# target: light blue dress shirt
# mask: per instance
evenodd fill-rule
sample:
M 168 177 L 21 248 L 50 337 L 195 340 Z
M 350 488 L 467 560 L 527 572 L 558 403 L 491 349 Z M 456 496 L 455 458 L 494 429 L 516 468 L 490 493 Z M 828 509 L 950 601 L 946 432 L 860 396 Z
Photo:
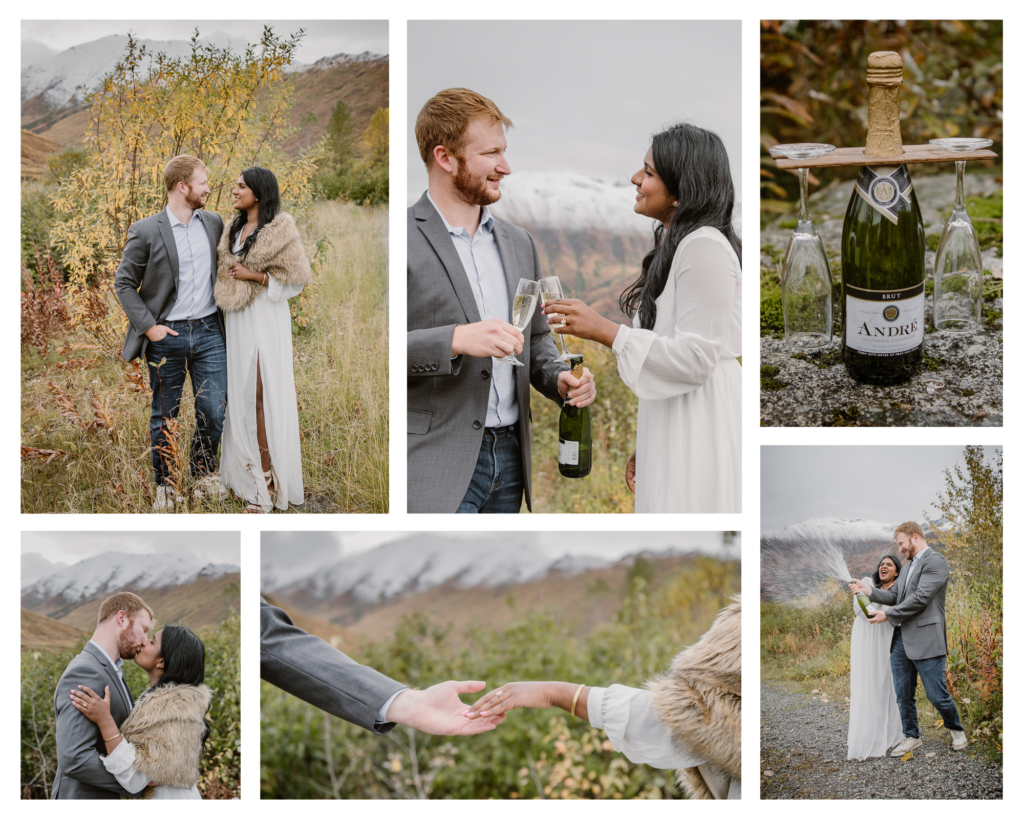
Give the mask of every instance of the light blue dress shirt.
M 498 318 L 509 323 L 511 319 L 510 306 L 504 269 L 494 232 L 494 218 L 485 205 L 482 210 L 480 224 L 473 237 L 464 227 L 451 227 L 428 192 L 426 197 L 436 209 L 448 231 L 466 273 L 481 319 Z M 518 419 L 515 366 L 498 359 L 492 359 L 492 376 L 485 427 L 499 427 L 514 424 Z
M 117 676 L 121 683 L 129 703 L 133 702 L 132 698 L 125 682 L 122 670 L 123 661 L 120 657 L 114 661 L 101 646 L 95 641 L 90 639 L 89 643 L 93 645 L 110 661 L 114 668 Z M 104 692 L 94 692 L 99 696 Z
M 175 217 L 169 206 L 165 210 L 168 216 L 178 256 L 178 285 L 175 303 L 166 319 L 170 321 L 201 318 L 214 314 L 217 310 L 213 294 L 212 269 L 212 251 L 201 211 L 195 210 L 187 226 Z

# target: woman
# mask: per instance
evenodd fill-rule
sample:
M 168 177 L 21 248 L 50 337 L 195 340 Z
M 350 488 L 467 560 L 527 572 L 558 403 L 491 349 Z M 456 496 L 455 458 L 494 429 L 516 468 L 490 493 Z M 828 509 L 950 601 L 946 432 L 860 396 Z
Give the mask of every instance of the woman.
M 201 799 L 197 786 L 200 760 L 210 728 L 205 716 L 210 707 L 211 691 L 203 683 L 205 671 L 205 647 L 199 638 L 186 627 L 168 626 L 146 642 L 134 661 L 149 674 L 150 686 L 139 698 L 119 730 L 110 714 L 110 691 L 108 686 L 102 699 L 88 687 L 81 686 L 70 694 L 75 707 L 98 726 L 108 754 L 100 757 L 107 769 L 130 794 L 143 792 L 143 798 L 164 799 Z
M 664 769 L 676 769 L 678 782 L 690 798 L 741 798 L 741 607 L 738 599 L 719 614 L 709 631 L 694 645 L 682 651 L 673 662 L 669 672 L 649 682 L 643 690 L 620 685 L 603 688 L 559 682 L 514 682 L 488 693 L 463 714 L 470 719 L 502 717 L 516 707 L 558 707 L 606 732 L 614 748 L 632 761 Z
M 293 217 L 279 211 L 280 199 L 275 174 L 260 166 L 243 170 L 232 193 L 237 216 L 225 229 L 218 248 L 218 275 L 214 294 L 217 305 L 224 310 L 228 367 L 228 394 L 221 461 L 222 482 L 247 502 L 247 512 L 264 513 L 304 502 L 298 415 L 292 364 L 291 318 L 288 302 L 313 281 L 310 265 Z
M 653 249 L 644 258 L 640 277 L 620 296 L 620 307 L 632 320 L 632 328 L 609 321 L 578 300 L 564 299 L 545 303 L 544 312 L 553 326 L 566 321 L 554 331 L 596 341 L 614 350 L 620 376 L 639 399 L 636 448 L 625 467 L 626 486 L 634 493 L 636 512 L 740 512 L 740 389 L 741 289 L 740 242 L 732 226 L 734 192 L 728 157 L 719 136 L 690 124 L 678 124 L 655 136 L 641 168 L 631 179 L 637 190 L 635 212 L 656 220 Z
M 897 704 L 889 656 L 894 627 L 888 622 L 873 624 L 868 622 L 856 595 L 854 595 L 854 610 L 856 617 L 852 629 L 850 671 L 850 720 L 848 738 L 848 760 L 863 760 L 870 757 L 882 757 L 903 738 L 902 723 Z M 873 576 L 863 578 L 864 583 L 887 590 L 895 583 L 901 569 L 901 559 L 895 554 L 888 554 L 880 560 Z M 887 609 L 882 606 L 865 601 L 869 612 Z

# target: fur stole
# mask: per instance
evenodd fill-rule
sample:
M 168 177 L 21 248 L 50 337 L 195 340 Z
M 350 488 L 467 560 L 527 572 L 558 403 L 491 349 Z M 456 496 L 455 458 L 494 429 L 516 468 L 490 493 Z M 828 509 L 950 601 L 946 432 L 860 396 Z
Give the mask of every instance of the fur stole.
M 304 285 L 313 283 L 311 267 L 293 217 L 286 213 L 280 213 L 259 232 L 245 259 L 235 256 L 230 249 L 230 222 L 225 222 L 217 253 L 218 265 L 214 296 L 217 306 L 225 311 L 239 311 L 244 309 L 265 289 L 264 285 L 256 281 L 236 280 L 229 275 L 228 270 L 231 264 L 238 261 L 254 272 L 267 274 L 283 284 Z
M 711 627 L 697 643 L 678 654 L 668 672 L 647 684 L 659 713 L 673 735 L 685 748 L 706 759 L 714 774 L 733 779 L 741 779 L 741 606 L 738 594 L 734 602 L 720 612 Z M 697 767 L 677 771 L 678 782 L 690 798 L 713 798 L 713 794 Z
M 190 788 L 198 783 L 202 738 L 206 728 L 204 718 L 210 707 L 211 691 L 206 685 L 170 685 L 145 692 L 137 701 L 121 728 L 122 737 L 136 747 L 134 768 L 149 777 L 150 781 L 175 787 Z M 151 798 L 153 789 L 147 786 L 141 798 Z

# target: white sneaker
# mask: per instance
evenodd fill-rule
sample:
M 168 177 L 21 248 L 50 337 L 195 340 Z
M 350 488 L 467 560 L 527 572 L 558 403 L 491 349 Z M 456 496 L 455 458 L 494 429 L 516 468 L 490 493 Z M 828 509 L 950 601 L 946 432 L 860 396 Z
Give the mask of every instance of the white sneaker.
M 921 738 L 906 737 L 890 752 L 890 756 L 895 757 L 901 757 L 908 752 L 919 747 L 923 744 Z
M 960 731 L 950 730 L 952 741 L 952 746 L 953 750 L 958 751 L 965 749 L 967 745 L 967 740 L 964 732 Z
M 217 475 L 210 475 L 201 479 L 196 483 L 196 487 L 193 492 L 193 496 L 198 499 L 208 498 L 212 500 L 222 501 L 228 497 L 229 493 L 227 488 Z
M 185 499 L 172 487 L 164 485 L 158 485 L 156 492 L 156 498 L 152 507 L 153 511 L 173 511 L 176 504 L 184 503 Z

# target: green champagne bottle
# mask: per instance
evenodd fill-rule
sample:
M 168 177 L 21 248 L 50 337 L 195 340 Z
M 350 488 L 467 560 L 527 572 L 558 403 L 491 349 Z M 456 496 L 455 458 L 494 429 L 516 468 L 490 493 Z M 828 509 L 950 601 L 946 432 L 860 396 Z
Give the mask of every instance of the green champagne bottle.
M 843 359 L 849 374 L 858 381 L 880 385 L 895 384 L 909 379 L 917 370 L 923 357 L 925 289 L 925 238 L 920 209 L 905 164 L 862 166 L 847 209 L 842 233 L 842 271 Z M 903 154 L 899 123 L 899 86 L 902 80 L 902 60 L 896 52 L 875 52 L 868 57 L 869 109 L 868 134 L 865 152 L 868 156 L 897 157 Z
M 869 598 L 861 593 L 857 593 L 856 597 L 859 604 L 866 617 L 871 617 L 871 612 L 868 611 L 866 603 L 869 602 Z
M 559 434 L 558 457 L 559 471 L 562 476 L 573 478 L 584 478 L 591 472 L 591 415 L 589 406 L 581 408 L 570 405 L 566 399 L 561 410 L 559 421 Z M 571 373 L 577 378 L 582 378 L 583 355 L 573 354 L 570 358 Z

